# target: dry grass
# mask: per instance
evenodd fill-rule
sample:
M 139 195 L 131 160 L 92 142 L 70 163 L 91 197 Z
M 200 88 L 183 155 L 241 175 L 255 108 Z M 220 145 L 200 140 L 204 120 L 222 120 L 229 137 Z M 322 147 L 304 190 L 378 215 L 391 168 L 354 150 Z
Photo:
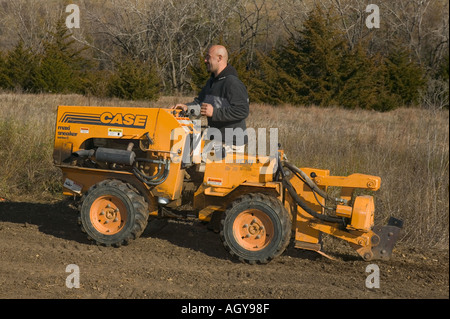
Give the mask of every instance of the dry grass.
M 382 188 L 375 193 L 378 222 L 384 223 L 390 215 L 404 219 L 405 223 L 403 242 L 421 247 L 448 246 L 449 230 L 449 112 L 402 108 L 386 113 L 359 110 L 355 111 L 332 108 L 252 105 L 248 123 L 249 127 L 279 128 L 279 139 L 290 161 L 301 167 L 312 167 L 329 169 L 333 175 L 347 175 L 353 173 L 362 173 L 380 176 L 382 180 Z M 0 95 L 0 197 L 12 199 L 25 195 L 35 199 L 54 199 L 60 196 L 60 171 L 53 167 L 52 160 L 56 105 L 86 105 L 164 107 L 191 100 L 180 97 L 164 97 L 156 102 L 133 102 L 118 100 L 89 98 L 77 95 L 23 95 L 6 93 Z
M 386 113 L 359 110 L 353 111 L 336 108 L 317 108 L 276 107 L 253 104 L 249 125 L 257 127 L 279 127 L 279 140 L 289 159 L 300 167 L 311 167 L 329 169 L 333 175 L 348 175 L 352 173 L 363 173 L 382 177 L 382 187 L 375 195 L 378 222 L 385 223 L 390 215 L 405 220 L 404 241 L 423 246 L 448 246 L 449 232 L 449 112 L 402 108 Z

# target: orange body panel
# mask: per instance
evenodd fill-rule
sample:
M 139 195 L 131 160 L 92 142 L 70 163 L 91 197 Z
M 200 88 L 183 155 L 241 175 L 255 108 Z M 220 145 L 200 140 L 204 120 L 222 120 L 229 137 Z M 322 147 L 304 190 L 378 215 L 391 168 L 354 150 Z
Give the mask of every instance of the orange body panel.
M 351 222 L 348 228 L 351 229 L 366 231 L 370 231 L 374 225 L 374 215 L 375 207 L 374 202 L 372 196 L 360 196 L 356 197 L 353 205 L 353 209 L 351 217 Z
M 59 106 L 58 110 L 55 137 L 54 154 L 53 158 L 56 165 L 60 166 L 69 179 L 78 180 L 73 177 L 71 170 L 66 172 L 65 163 L 72 153 L 85 149 L 90 141 L 95 140 L 103 143 L 114 142 L 133 142 L 141 148 L 147 148 L 145 154 L 146 158 L 170 158 L 172 152 L 176 152 L 176 156 L 182 154 L 186 135 L 192 131 L 192 123 L 181 117 L 177 117 L 175 111 L 168 109 L 145 108 L 103 107 Z M 172 199 L 180 198 L 184 174 L 181 170 L 181 162 L 173 162 L 170 166 L 170 172 L 166 181 L 152 190 L 154 196 L 162 196 Z M 84 179 L 83 192 L 105 175 L 96 171 L 88 171 Z

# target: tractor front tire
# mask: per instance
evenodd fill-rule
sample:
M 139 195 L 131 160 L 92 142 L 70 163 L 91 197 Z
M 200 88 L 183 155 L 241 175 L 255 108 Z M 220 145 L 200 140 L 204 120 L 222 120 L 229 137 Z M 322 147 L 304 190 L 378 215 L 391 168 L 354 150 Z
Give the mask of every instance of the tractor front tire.
M 120 247 L 139 237 L 146 228 L 149 214 L 148 205 L 136 189 L 129 184 L 116 180 L 105 180 L 91 187 L 81 199 L 79 223 L 83 232 L 87 234 L 89 240 L 95 241 L 99 245 Z
M 292 222 L 288 212 L 277 198 L 269 195 L 256 193 L 244 195 L 232 202 L 230 206 L 222 215 L 220 236 L 225 248 L 229 251 L 232 256 L 237 257 L 240 261 L 251 264 L 259 263 L 264 264 L 282 254 L 285 250 L 289 243 L 291 235 L 291 228 Z

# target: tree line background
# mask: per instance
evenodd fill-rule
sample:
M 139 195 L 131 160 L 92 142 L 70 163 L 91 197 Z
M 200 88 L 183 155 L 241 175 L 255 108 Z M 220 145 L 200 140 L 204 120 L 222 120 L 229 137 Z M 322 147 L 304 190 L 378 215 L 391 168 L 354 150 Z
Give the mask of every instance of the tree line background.
M 161 95 L 196 94 L 209 76 L 203 62 L 203 57 L 210 44 L 222 43 L 230 50 L 231 60 L 247 87 L 252 102 L 279 104 L 337 106 L 387 111 L 402 106 L 419 106 L 431 108 L 448 108 L 449 84 L 449 5 L 447 0 L 185 0 L 95 0 L 61 1 L 0 0 L 0 89 L 20 92 L 41 93 L 77 93 L 92 96 L 155 100 Z M 81 15 L 81 29 L 66 28 L 66 6 L 71 3 L 79 4 Z M 366 28 L 367 4 L 377 4 L 380 9 L 380 28 Z

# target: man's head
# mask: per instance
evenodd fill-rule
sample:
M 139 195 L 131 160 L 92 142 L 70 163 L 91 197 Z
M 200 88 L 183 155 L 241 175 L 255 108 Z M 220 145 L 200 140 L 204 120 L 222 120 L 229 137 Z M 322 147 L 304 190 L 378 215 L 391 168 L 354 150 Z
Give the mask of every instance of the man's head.
M 216 76 L 221 73 L 228 63 L 228 54 L 227 50 L 224 46 L 220 45 L 214 45 L 209 48 L 208 52 L 205 57 L 205 62 L 208 72 L 214 73 L 215 77 Z

